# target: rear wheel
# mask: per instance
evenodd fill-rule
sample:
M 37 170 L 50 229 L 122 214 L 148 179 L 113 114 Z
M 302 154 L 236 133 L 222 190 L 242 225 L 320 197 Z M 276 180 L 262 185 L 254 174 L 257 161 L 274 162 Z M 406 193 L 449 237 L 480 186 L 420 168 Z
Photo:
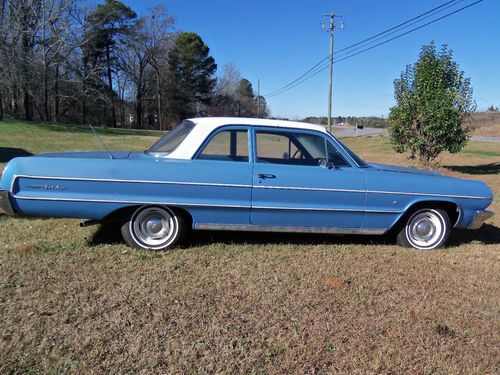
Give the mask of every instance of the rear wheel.
M 186 219 L 182 215 L 167 207 L 146 206 L 148 207 L 139 207 L 121 227 L 121 233 L 126 243 L 131 247 L 138 248 L 156 250 L 164 250 L 172 248 L 182 240 L 187 230 Z
M 411 214 L 403 227 L 397 235 L 397 240 L 398 244 L 404 247 L 411 247 L 422 250 L 431 250 L 436 249 L 444 245 L 449 235 L 451 228 L 450 222 L 447 212 L 441 209 L 420 209 Z

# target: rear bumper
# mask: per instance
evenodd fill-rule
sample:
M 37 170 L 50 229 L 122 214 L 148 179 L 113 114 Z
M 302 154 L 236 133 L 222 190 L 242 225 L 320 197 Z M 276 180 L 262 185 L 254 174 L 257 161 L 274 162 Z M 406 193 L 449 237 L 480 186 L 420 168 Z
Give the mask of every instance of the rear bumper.
M 472 221 L 467 228 L 468 229 L 478 229 L 481 227 L 483 223 L 494 215 L 494 211 L 483 210 L 479 210 L 475 212 L 474 217 Z
M 15 212 L 10 202 L 9 197 L 9 192 L 4 190 L 0 190 L 0 210 L 7 214 L 8 215 L 13 215 L 16 213 Z

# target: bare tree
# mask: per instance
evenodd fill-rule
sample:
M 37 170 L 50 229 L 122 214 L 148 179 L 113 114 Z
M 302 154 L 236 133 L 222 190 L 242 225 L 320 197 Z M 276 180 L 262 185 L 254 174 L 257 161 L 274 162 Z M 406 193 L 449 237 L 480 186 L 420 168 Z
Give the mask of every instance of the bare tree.
M 168 51 L 171 46 L 172 34 L 171 29 L 174 23 L 174 19 L 168 13 L 167 8 L 163 5 L 159 5 L 149 10 L 147 15 L 140 18 L 133 29 L 130 37 L 126 42 L 122 50 L 119 55 L 125 72 L 129 75 L 130 80 L 133 84 L 133 92 L 135 96 L 135 121 L 138 128 L 143 128 L 144 112 L 144 105 L 146 100 L 151 100 L 154 95 L 156 104 L 156 117 L 160 129 L 163 129 L 161 92 L 162 80 L 162 68 L 166 66 L 166 62 L 168 58 Z M 154 70 L 154 84 L 150 78 L 152 77 L 151 70 Z
M 241 93 L 239 87 L 242 77 L 234 64 L 227 65 L 216 82 L 214 77 L 216 65 L 201 37 L 194 33 L 177 33 L 173 31 L 174 19 L 163 4 L 157 5 L 138 18 L 133 10 L 119 0 L 103 0 L 97 5 L 75 0 L 0 0 L 0 120 L 7 116 L 28 120 L 61 121 L 72 123 L 87 123 L 129 126 L 128 116 L 134 112 L 133 126 L 165 129 L 182 117 L 201 114 L 216 115 L 237 115 L 241 108 Z M 190 50 L 192 41 L 196 46 L 194 52 Z M 254 95 L 248 97 L 249 106 L 252 99 Z

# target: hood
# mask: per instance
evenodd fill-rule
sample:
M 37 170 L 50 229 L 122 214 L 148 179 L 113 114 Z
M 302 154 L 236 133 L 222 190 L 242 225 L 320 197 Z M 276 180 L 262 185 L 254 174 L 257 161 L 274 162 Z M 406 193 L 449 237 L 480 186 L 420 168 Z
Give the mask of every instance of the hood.
M 372 163 L 368 164 L 377 170 L 394 172 L 405 173 L 415 174 L 440 176 L 441 174 L 439 172 L 426 170 L 422 170 L 414 168 L 398 166 L 382 164 Z
M 72 151 L 68 152 L 48 153 L 42 153 L 35 156 L 37 157 L 60 158 L 71 158 L 94 159 L 111 159 L 110 154 L 112 154 L 114 159 L 121 159 L 128 158 L 131 152 L 127 151 L 110 151 L 110 153 L 106 151 L 100 151 L 96 152 L 92 151 Z

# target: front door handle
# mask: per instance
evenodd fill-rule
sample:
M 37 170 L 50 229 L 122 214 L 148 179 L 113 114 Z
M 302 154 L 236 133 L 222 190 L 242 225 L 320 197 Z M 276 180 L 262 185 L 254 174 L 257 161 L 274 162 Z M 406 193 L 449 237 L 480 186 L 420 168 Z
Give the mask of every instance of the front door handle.
M 259 174 L 261 173 L 257 174 L 257 177 L 260 179 L 272 179 L 276 178 L 276 176 L 272 174 Z

